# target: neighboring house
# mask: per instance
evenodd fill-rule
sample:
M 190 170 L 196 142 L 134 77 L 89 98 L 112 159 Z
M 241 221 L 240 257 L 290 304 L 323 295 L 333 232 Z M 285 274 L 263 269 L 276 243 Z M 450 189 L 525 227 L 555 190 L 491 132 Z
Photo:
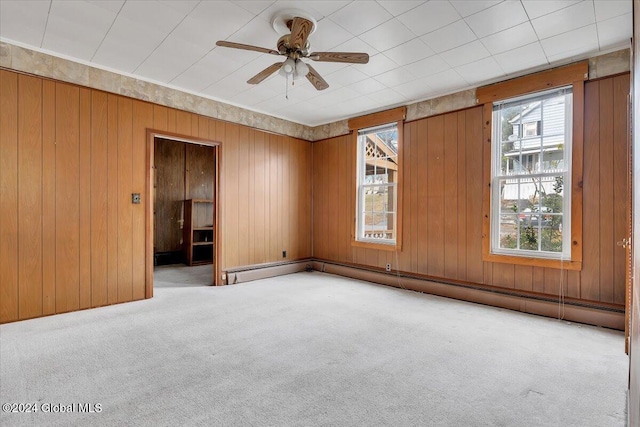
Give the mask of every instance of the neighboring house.
M 554 98 L 533 102 L 525 107 L 508 122 L 512 127 L 512 134 L 508 136 L 508 142 L 503 149 L 503 163 L 508 175 L 519 175 L 529 173 L 554 173 L 564 171 L 565 109 L 565 96 L 561 96 Z M 504 188 L 503 199 L 512 200 L 527 198 L 535 194 L 537 185 L 521 183 L 519 195 L 517 186 L 508 180 Z M 539 189 L 547 194 L 555 193 L 553 186 L 556 180 L 552 177 L 541 178 L 541 185 Z

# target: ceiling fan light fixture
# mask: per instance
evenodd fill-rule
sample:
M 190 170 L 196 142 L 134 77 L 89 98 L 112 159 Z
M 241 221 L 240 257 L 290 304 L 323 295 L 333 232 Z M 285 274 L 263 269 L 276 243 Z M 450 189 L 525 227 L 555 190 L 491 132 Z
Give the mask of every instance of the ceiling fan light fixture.
M 295 61 L 295 65 L 294 80 L 297 80 L 303 78 L 309 73 L 309 69 L 308 65 L 303 62 L 303 61 L 299 59 Z
M 296 65 L 293 59 L 289 58 L 287 58 L 280 69 L 279 74 L 283 76 L 286 76 L 291 74 L 294 73 Z

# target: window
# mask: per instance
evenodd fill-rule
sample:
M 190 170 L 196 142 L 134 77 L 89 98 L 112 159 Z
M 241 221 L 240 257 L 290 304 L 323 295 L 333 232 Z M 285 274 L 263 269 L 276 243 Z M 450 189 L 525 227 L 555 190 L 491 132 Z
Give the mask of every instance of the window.
M 540 131 L 539 125 L 540 127 L 540 121 L 534 121 L 536 122 L 532 122 L 524 123 L 522 124 L 523 130 L 522 134 L 524 138 L 525 137 L 537 136 L 540 135 Z
M 398 233 L 398 214 L 399 148 L 398 123 L 393 123 L 359 130 L 357 135 L 357 174 L 356 241 L 392 245 L 396 245 Z
M 571 202 L 572 127 L 573 106 L 572 87 L 568 86 L 524 97 L 509 99 L 493 103 L 493 124 L 491 154 L 491 253 L 497 254 L 556 259 L 571 259 Z

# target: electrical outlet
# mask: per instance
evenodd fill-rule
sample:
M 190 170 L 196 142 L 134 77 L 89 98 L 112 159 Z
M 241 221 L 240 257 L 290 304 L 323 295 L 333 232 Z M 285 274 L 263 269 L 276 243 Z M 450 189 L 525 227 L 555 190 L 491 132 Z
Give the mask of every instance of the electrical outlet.
M 386 265 L 386 271 L 389 272 L 391 271 L 391 265 L 392 264 L 388 263 Z
M 132 193 L 132 203 L 135 204 L 140 204 L 141 202 L 141 197 L 140 193 Z
M 282 252 L 282 257 L 285 258 L 286 258 L 287 254 L 287 252 L 288 251 L 284 250 Z

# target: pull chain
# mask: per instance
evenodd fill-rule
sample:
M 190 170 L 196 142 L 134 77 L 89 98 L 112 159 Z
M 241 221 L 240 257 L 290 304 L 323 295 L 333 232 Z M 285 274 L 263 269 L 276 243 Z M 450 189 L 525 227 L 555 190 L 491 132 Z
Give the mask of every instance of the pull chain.
M 288 96 L 288 82 L 289 74 L 287 74 L 285 80 L 285 96 L 287 100 L 289 99 Z

